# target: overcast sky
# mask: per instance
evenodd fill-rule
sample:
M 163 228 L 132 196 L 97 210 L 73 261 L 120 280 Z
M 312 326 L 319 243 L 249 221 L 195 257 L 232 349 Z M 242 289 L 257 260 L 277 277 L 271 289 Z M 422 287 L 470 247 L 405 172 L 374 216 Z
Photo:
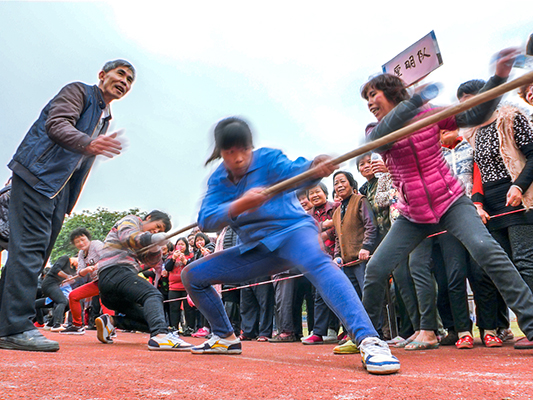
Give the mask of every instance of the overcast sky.
M 213 149 L 212 128 L 219 119 L 232 115 L 242 116 L 250 122 L 254 131 L 256 147 L 268 146 L 283 149 L 290 158 L 301 156 L 312 158 L 319 154 L 340 155 L 361 145 L 365 125 L 374 120 L 359 94 L 360 86 L 372 75 L 380 72 L 382 65 L 434 29 L 444 63 L 426 79 L 440 82 L 445 86 L 435 103 L 445 105 L 453 103 L 455 90 L 460 83 L 473 78 L 488 79 L 492 73 L 489 60 L 502 48 L 513 46 L 523 47 L 533 30 L 531 0 L 502 2 L 496 7 L 484 1 L 410 2 L 391 1 L 371 2 L 340 1 L 321 2 L 284 0 L 264 2 L 244 1 L 160 2 L 100 2 L 94 3 L 0 2 L 0 71 L 2 78 L 0 101 L 0 183 L 5 182 L 10 175 L 7 165 L 23 137 L 46 103 L 67 83 L 78 80 L 95 85 L 98 72 L 106 61 L 117 58 L 129 59 L 137 68 L 137 79 L 130 93 L 123 99 L 112 104 L 113 129 L 125 128 L 128 149 L 116 159 L 97 161 L 74 212 L 101 207 L 117 212 L 138 206 L 143 211 L 160 209 L 172 214 L 175 229 L 195 221 L 208 176 L 215 166 L 204 168 L 203 163 Z M 356 172 L 354 165 L 344 165 L 346 169 Z M 508 101 L 519 101 L 514 94 Z M 524 72 L 517 69 L 514 78 Z

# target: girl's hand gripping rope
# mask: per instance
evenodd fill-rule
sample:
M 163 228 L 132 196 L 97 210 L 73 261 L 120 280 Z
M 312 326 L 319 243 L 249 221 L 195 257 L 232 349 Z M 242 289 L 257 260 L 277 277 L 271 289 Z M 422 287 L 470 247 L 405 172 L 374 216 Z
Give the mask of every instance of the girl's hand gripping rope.
M 230 207 L 229 212 L 231 218 L 235 218 L 241 214 L 246 211 L 253 211 L 267 201 L 271 197 L 264 193 L 264 188 L 253 188 L 248 191 L 241 197 L 233 202 Z
M 313 160 L 312 167 L 314 171 L 314 177 L 318 179 L 326 177 L 332 174 L 335 170 L 339 168 L 339 165 L 334 163 L 332 157 L 325 155 L 319 155 Z

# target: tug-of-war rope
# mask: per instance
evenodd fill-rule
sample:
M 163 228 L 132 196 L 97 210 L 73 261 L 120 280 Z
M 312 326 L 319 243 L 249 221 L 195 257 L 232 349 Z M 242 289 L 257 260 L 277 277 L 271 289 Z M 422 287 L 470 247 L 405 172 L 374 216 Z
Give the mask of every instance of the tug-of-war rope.
M 477 95 L 461 103 L 444 108 L 440 111 L 411 123 L 410 124 L 383 137 L 363 145 L 345 154 L 331 160 L 331 163 L 339 165 L 349 160 L 385 145 L 398 140 L 423 128 L 436 123 L 442 120 L 465 111 L 473 107 L 496 98 L 510 91 L 518 88 L 526 84 L 533 83 L 533 70 L 518 78 Z M 314 175 L 317 171 L 314 167 L 303 173 L 278 183 L 266 189 L 262 192 L 265 195 L 272 196 L 292 188 L 298 187 L 301 183 L 314 178 Z M 190 230 L 198 226 L 196 222 L 176 231 L 168 233 L 163 241 L 165 241 L 179 234 Z M 141 253 L 159 244 L 153 244 L 140 250 Z
M 227 292 L 248 288 L 254 287 L 271 283 L 274 283 L 291 279 L 299 278 L 304 276 L 304 274 L 298 274 L 296 275 L 292 275 L 280 278 L 275 278 L 270 280 L 254 283 L 236 287 L 224 289 L 216 292 L 221 294 Z M 367 261 L 368 260 L 354 260 L 356 261 L 349 262 L 338 266 L 341 267 L 349 267 L 357 265 Z M 190 298 L 187 296 L 183 297 L 163 301 L 166 303 L 177 301 L 187 300 Z M 278 275 L 284 275 L 282 272 Z
M 339 165 L 349 160 L 385 145 L 398 140 L 423 128 L 460 113 L 485 102 L 492 100 L 510 91 L 527 84 L 533 83 L 533 70 L 520 77 L 491 89 L 487 91 L 476 95 L 461 103 L 446 107 L 441 110 L 423 118 L 415 121 L 402 128 L 395 131 L 383 137 L 367 143 L 343 155 L 332 159 L 331 163 Z M 273 196 L 284 191 L 295 188 L 303 182 L 313 179 L 316 172 L 316 168 L 312 168 L 307 171 L 265 189 L 262 193 L 268 196 Z M 197 227 L 197 223 L 193 223 L 173 232 L 169 232 L 162 241 L 143 248 L 139 250 L 139 254 L 143 254 L 155 246 L 159 246 L 173 237 Z M 510 214 L 517 212 L 525 211 L 526 208 L 492 216 L 489 218 L 495 218 Z M 264 284 L 281 280 L 280 278 L 276 280 L 230 289 L 235 290 L 256 285 Z M 355 261 L 352 263 L 344 264 L 343 266 L 354 265 L 363 261 Z M 302 276 L 303 275 L 297 275 L 281 279 L 291 279 Z M 427 237 L 431 237 L 447 232 L 441 231 Z M 67 280 L 71 281 L 79 276 L 75 276 Z M 182 299 L 175 299 L 171 301 L 184 300 Z M 67 283 L 66 279 L 63 283 Z
M 446 118 L 460 113 L 480 104 L 498 97 L 525 84 L 533 82 L 533 70 L 519 78 L 477 95 L 461 103 L 451 106 L 408 125 L 381 138 L 377 139 L 332 160 L 332 164 L 340 164 L 384 145 L 400 139 L 425 127 L 436 123 Z M 276 184 L 264 190 L 263 193 L 270 196 L 274 195 L 297 186 L 313 177 L 315 170 L 316 169 L 312 168 L 307 171 L 294 177 Z M 290 279 L 300 278 L 305 274 L 298 274 L 282 278 L 279 278 L 222 290 L 221 293 L 258 286 Z M 192 224 L 186 227 L 167 235 L 167 239 L 194 228 L 198 224 Z M 492 216 L 489 217 L 491 219 L 527 210 L 524 208 Z M 357 260 L 341 265 L 341 267 L 349 267 L 365 262 L 361 260 Z M 184 297 L 164 301 L 165 303 L 175 301 L 180 301 L 188 298 Z M 427 236 L 432 237 L 445 233 L 448 231 L 443 231 Z
M 303 277 L 305 274 L 296 274 L 298 275 L 293 275 L 282 278 L 277 278 L 270 280 L 241 286 L 232 288 L 224 289 L 218 293 L 221 293 L 243 289 L 276 282 Z M 488 217 L 491 219 L 500 217 L 520 212 L 527 211 L 526 207 L 521 209 L 515 210 Z M 341 267 L 351 267 L 363 263 L 369 260 L 355 260 L 338 266 Z M 188 299 L 188 297 L 183 297 L 163 301 L 166 303 L 175 301 L 179 301 Z M 447 233 L 447 230 L 428 235 L 427 238 L 435 237 L 436 236 Z M 369 255 L 369 259 L 373 256 Z

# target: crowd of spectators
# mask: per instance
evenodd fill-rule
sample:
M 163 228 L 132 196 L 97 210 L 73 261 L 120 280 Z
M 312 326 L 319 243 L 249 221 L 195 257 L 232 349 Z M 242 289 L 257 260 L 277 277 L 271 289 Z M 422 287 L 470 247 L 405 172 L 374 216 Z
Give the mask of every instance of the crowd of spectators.
M 391 344 L 409 350 L 436 348 L 440 345 L 455 345 L 458 349 L 472 348 L 474 343 L 473 324 L 477 323 L 483 345 L 494 347 L 514 338 L 507 305 L 484 269 L 472 259 L 462 244 L 449 233 L 443 232 L 423 241 L 392 273 L 387 294 L 380 306 L 385 312 L 379 326 L 380 335 Z M 518 107 L 503 103 L 481 127 L 440 131 L 440 139 L 444 157 L 476 206 L 488 229 L 507 253 L 530 288 L 533 274 L 533 249 L 530 213 L 522 212 L 498 216 L 507 212 L 525 210 L 529 205 L 532 179 L 533 131 L 531 117 Z M 362 299 L 367 261 L 386 236 L 399 213 L 397 206 L 399 193 L 394 186 L 386 164 L 378 153 L 368 153 L 357 157 L 357 169 L 364 182 L 360 185 L 350 171 L 337 171 L 330 182 L 334 190 L 331 196 L 325 182 L 296 192 L 302 208 L 315 218 L 324 249 L 345 273 Z M 334 351 L 340 354 L 357 352 L 357 348 L 344 331 L 337 318 L 308 280 L 294 268 L 283 273 L 222 286 L 219 290 L 235 332 L 242 341 L 254 340 L 273 343 L 301 342 L 305 345 L 341 343 Z M 84 333 L 84 326 L 94 330 L 94 313 L 111 313 L 96 298 L 75 296 L 76 288 L 94 280 L 93 270 L 81 272 L 87 265 L 88 243 L 101 249 L 101 242 L 92 241 L 88 231 L 81 229 L 71 235 L 72 242 L 79 250 L 78 257 L 58 259 L 42 280 L 40 295 L 36 301 L 38 312 L 35 325 L 51 331 L 76 334 Z M 151 269 L 141 272 L 163 295 L 167 325 L 184 336 L 211 337 L 209 323 L 189 299 L 181 278 L 181 271 L 190 263 L 210 254 L 236 245 L 238 237 L 229 226 L 219 233 L 203 233 L 197 228 L 162 248 L 163 271 L 159 276 Z M 462 101 L 475 94 L 486 84 L 475 79 L 460 86 L 457 96 Z M 519 205 L 506 204 L 506 195 L 512 186 L 525 195 Z M 69 309 L 70 292 L 70 308 L 81 301 L 85 312 L 70 313 L 70 322 L 64 323 L 65 311 Z M 510 156 L 496 146 L 499 135 L 509 139 Z M 533 101 L 531 85 L 521 88 L 522 99 Z M 507 165 L 512 161 L 521 157 L 521 165 Z M 94 256 L 88 266 L 98 263 Z
M 496 259 L 472 258 L 468 240 L 445 231 L 423 236 L 426 226 L 446 220 L 452 209 L 475 210 L 484 224 L 473 235 L 489 233 L 493 240 L 483 248 L 495 257 L 501 247 L 517 272 L 513 283 L 531 297 L 533 289 L 533 214 L 528 211 L 533 205 L 533 118 L 519 106 L 503 103 L 491 110 L 489 105 L 439 123 L 438 157 L 424 158 L 423 150 L 434 151 L 436 141 L 397 144 L 357 157 L 357 171 L 364 181 L 358 182 L 349 170 L 336 171 L 330 179 L 331 195 L 325 180 L 295 192 L 302 207 L 316 222 L 323 251 L 336 263 L 354 287 L 380 337 L 391 345 L 410 351 L 435 349 L 446 344 L 463 350 L 474 348 L 474 324 L 478 326 L 481 342 L 486 347 L 498 347 L 515 337 L 510 324 L 509 307 L 521 308 L 489 264 Z M 137 320 L 119 324 L 123 299 L 112 297 L 119 283 L 98 286 L 103 243 L 91 240 L 91 233 L 82 227 L 72 232 L 69 238 L 79 253 L 74 257 L 63 256 L 42 274 L 35 302 L 37 313 L 34 322 L 36 327 L 64 334 L 84 334 L 87 329 L 109 329 L 100 341 L 111 344 L 116 326 L 153 332 L 150 349 L 161 349 L 165 344 L 156 337 L 173 338 L 172 331 L 186 337 L 210 338 L 213 334 L 208 320 L 194 305 L 182 280 L 182 271 L 193 262 L 238 245 L 240 238 L 230 226 L 219 232 L 202 232 L 196 227 L 189 234 L 161 246 L 161 259 L 146 261 L 138 253 L 126 255 L 140 264 L 140 269 L 122 270 L 124 278 L 137 282 L 139 275 L 158 290 L 156 305 L 149 302 L 150 312 L 139 311 Z M 337 344 L 334 353 L 347 354 L 359 352 L 357 344 L 347 333 L 338 318 L 304 274 L 289 265 L 285 272 L 216 286 L 235 334 L 242 341 L 254 340 L 267 343 L 300 342 L 304 345 Z M 371 79 L 361 93 L 380 123 L 369 125 L 366 133 L 372 140 L 387 133 L 397 124 L 413 117 L 409 108 L 431 110 L 422 90 L 411 97 L 395 89 L 394 77 L 381 76 Z M 407 168 L 412 163 L 430 183 L 421 185 L 427 192 L 435 190 L 432 173 L 443 175 L 435 179 L 446 183 L 449 196 L 432 210 L 425 209 L 416 196 L 425 196 L 411 188 Z M 457 99 L 462 102 L 493 85 L 500 84 L 497 75 L 487 82 L 479 80 L 467 81 L 457 89 Z M 143 220 L 130 216 L 116 224 L 135 225 L 140 233 L 151 232 L 153 237 L 171 227 L 146 227 L 164 218 L 156 213 Z M 524 85 L 518 93 L 526 103 L 533 106 L 533 85 Z M 4 218 L 0 218 L 0 246 L 7 247 L 8 227 Z M 515 349 L 533 349 L 533 342 L 526 337 L 515 342 Z M 410 251 L 405 250 L 410 237 L 400 238 L 400 229 L 407 229 L 415 236 Z M 8 208 L 9 183 L 2 192 L 2 207 Z M 136 233 L 130 239 L 138 249 L 146 245 Z M 416 157 L 405 161 L 403 149 L 410 146 Z M 114 227 L 109 237 L 120 241 L 120 233 Z M 107 247 L 106 260 L 118 256 Z M 100 293 L 108 299 L 106 307 L 98 298 Z M 117 274 L 116 270 L 108 268 L 103 275 Z M 181 341 L 182 349 L 192 346 Z M 395 256 L 383 261 L 398 249 Z

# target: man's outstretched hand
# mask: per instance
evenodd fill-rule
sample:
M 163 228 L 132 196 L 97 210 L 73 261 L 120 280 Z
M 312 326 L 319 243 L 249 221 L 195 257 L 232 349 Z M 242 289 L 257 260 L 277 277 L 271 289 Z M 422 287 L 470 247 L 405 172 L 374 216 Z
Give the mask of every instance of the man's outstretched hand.
M 93 155 L 102 155 L 112 159 L 115 156 L 120 154 L 122 149 L 122 144 L 117 138 L 118 132 L 115 132 L 107 136 L 102 134 L 93 140 L 91 142 L 85 149 L 85 151 Z

